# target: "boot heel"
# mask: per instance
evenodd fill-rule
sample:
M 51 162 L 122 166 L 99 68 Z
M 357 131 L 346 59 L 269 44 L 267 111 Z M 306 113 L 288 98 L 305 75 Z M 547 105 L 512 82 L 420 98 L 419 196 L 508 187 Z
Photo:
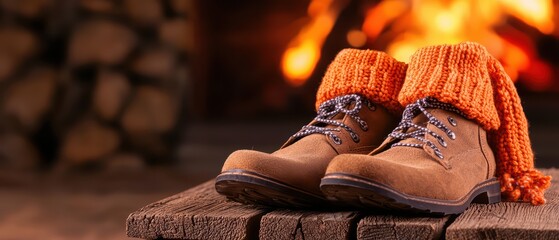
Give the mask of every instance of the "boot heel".
M 482 189 L 483 193 L 482 191 L 478 196 L 476 196 L 472 202 L 474 203 L 491 204 L 500 202 L 501 200 L 500 184 L 497 180 L 495 182 L 483 188 Z

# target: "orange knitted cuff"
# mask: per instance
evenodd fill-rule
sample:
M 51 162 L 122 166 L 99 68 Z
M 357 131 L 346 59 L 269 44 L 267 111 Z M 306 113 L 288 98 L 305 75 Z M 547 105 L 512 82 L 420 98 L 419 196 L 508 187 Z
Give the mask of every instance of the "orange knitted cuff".
M 403 108 L 397 101 L 397 96 L 404 80 L 407 65 L 394 59 L 385 53 L 371 50 L 343 49 L 336 57 L 327 70 L 317 93 L 316 109 L 324 101 L 340 96 L 350 94 L 360 94 L 372 101 L 383 106 L 392 112 L 397 113 L 401 112 Z
M 412 55 L 404 84 L 398 98 L 401 104 L 405 106 L 421 98 L 429 96 L 434 97 L 443 102 L 452 104 L 463 112 L 467 117 L 476 121 L 489 133 L 492 147 L 495 152 L 497 161 L 497 175 L 501 182 L 501 189 L 504 200 L 515 201 L 521 200 L 537 205 L 545 203 L 544 190 L 549 187 L 551 178 L 534 169 L 534 158 L 528 133 L 528 123 L 522 108 L 519 97 L 513 83 L 497 60 L 488 53 L 484 47 L 476 43 L 467 42 L 455 45 L 445 45 L 422 48 Z

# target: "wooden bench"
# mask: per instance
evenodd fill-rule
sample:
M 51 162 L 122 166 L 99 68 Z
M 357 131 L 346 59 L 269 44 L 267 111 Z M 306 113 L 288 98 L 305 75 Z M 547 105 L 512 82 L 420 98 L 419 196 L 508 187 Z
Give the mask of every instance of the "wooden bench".
M 151 239 L 296 239 L 468 239 L 559 239 L 559 169 L 545 169 L 544 172 L 553 176 L 552 186 L 546 193 L 548 203 L 542 206 L 532 206 L 526 203 L 504 202 L 490 205 L 474 204 L 463 214 L 456 216 L 444 216 L 391 215 L 386 213 L 355 211 L 303 211 L 269 208 L 261 206 L 245 205 L 230 201 L 215 192 L 213 180 L 178 194 L 146 206 L 129 215 L 127 222 L 127 234 L 131 237 Z

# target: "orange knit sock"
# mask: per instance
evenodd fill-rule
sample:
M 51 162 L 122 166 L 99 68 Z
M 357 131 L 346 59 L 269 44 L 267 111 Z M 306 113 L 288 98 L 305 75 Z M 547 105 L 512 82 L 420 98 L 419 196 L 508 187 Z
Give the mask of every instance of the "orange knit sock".
M 520 200 L 537 205 L 545 203 L 544 192 L 550 185 L 551 177 L 545 176 L 534 168 L 534 158 L 528 133 L 528 124 L 520 100 L 513 83 L 497 60 L 489 54 L 484 47 L 476 43 L 467 42 L 455 45 L 446 45 L 427 47 L 419 50 L 412 57 L 404 84 L 398 98 L 400 102 L 404 106 L 418 99 L 429 96 L 436 98 L 440 101 L 452 104 L 463 112 L 467 117 L 476 121 L 489 132 L 490 140 L 497 159 L 497 175 L 501 182 L 501 189 L 504 199 L 510 201 L 516 201 Z
M 397 113 L 402 111 L 403 107 L 398 103 L 397 98 L 399 92 L 404 81 L 407 64 L 399 62 L 385 53 L 371 50 L 343 49 L 336 57 L 328 68 L 317 93 L 317 99 L 316 104 L 317 110 L 321 103 L 329 99 L 340 96 L 350 94 L 360 94 L 372 101 L 383 106 L 392 112 Z

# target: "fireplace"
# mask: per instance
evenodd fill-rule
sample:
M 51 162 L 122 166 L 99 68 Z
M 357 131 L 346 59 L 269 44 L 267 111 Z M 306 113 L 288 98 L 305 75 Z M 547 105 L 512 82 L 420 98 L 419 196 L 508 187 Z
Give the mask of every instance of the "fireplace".
M 501 60 L 510 76 L 514 79 L 535 134 L 544 134 L 557 127 L 555 119 L 559 118 L 559 35 L 558 2 L 549 0 L 520 1 L 448 0 L 316 0 L 306 1 L 284 0 L 256 1 L 146 0 L 139 4 L 133 0 L 90 0 L 76 1 L 54 0 L 2 1 L 0 8 L 3 17 L 0 24 L 0 165 L 18 169 L 37 169 L 123 166 L 142 168 L 147 164 L 167 162 L 174 158 L 184 130 L 192 123 L 270 121 L 294 120 L 303 124 L 313 117 L 316 90 L 328 65 L 340 50 L 349 47 L 384 51 L 404 62 L 416 49 L 427 45 L 467 41 L 479 41 Z M 557 155 L 548 147 L 549 137 L 534 137 L 534 145 L 540 156 L 550 159 Z
M 559 6 L 551 0 L 523 1 L 473 1 L 457 0 L 453 1 L 423 0 L 351 1 L 313 0 L 308 2 L 294 1 L 281 1 L 233 3 L 226 1 L 203 2 L 202 6 L 204 22 L 207 64 L 205 85 L 206 95 L 198 100 L 205 103 L 202 116 L 212 119 L 228 118 L 233 119 L 312 115 L 315 91 L 328 64 L 339 50 L 350 47 L 385 51 L 401 61 L 406 61 L 416 49 L 429 45 L 467 41 L 475 41 L 485 45 L 492 54 L 498 57 L 528 103 L 534 98 L 545 96 L 555 99 L 559 89 L 558 55 L 559 51 L 559 32 L 555 12 Z

